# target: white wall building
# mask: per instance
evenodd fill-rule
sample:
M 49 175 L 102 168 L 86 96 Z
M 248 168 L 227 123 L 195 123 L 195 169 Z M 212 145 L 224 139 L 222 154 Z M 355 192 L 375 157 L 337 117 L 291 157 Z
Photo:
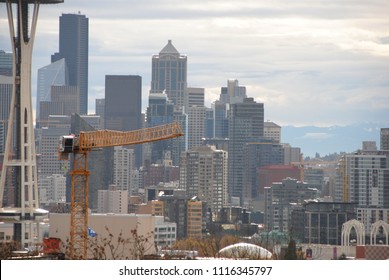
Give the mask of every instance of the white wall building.
M 39 199 L 41 203 L 56 202 L 65 202 L 66 200 L 66 178 L 64 175 L 60 174 L 54 174 L 50 176 L 41 177 L 39 181 Z
M 125 190 L 119 190 L 115 189 L 115 186 L 110 186 L 110 189 L 106 190 L 98 190 L 98 213 L 109 213 L 124 214 L 128 213 L 128 192 Z
M 204 136 L 205 119 L 206 109 L 204 106 L 191 106 L 187 109 L 188 115 L 188 148 L 189 150 L 196 147 L 201 146 Z
M 120 146 L 114 148 L 114 175 L 113 182 L 116 187 L 121 190 L 126 191 L 131 195 L 135 195 L 134 191 L 131 189 L 132 183 L 132 173 L 135 169 L 135 157 L 134 150 Z
M 147 237 L 148 241 L 142 244 L 145 250 L 145 255 L 150 254 L 155 254 L 154 235 L 153 233 L 155 229 L 155 217 L 150 215 L 120 214 L 90 214 L 88 217 L 88 226 L 96 232 L 97 236 L 88 238 L 96 238 L 97 244 L 102 245 L 103 238 L 109 238 L 110 232 L 113 236 L 111 244 L 116 248 L 118 245 L 117 241 L 120 234 L 123 239 L 129 239 L 129 241 L 124 244 L 123 250 L 118 257 L 121 259 L 134 259 L 134 243 L 135 237 L 131 232 L 136 231 L 138 237 Z M 52 237 L 60 238 L 64 245 L 66 245 L 66 240 L 70 240 L 70 214 L 66 214 L 50 213 L 49 217 L 50 221 L 49 236 Z M 110 252 L 110 249 L 106 247 L 107 259 L 114 259 Z M 88 258 L 92 258 L 92 255 L 89 249 L 88 254 Z
M 176 223 L 169 222 L 165 221 L 163 216 L 155 216 L 155 227 L 154 234 L 155 242 L 159 249 L 169 248 L 175 243 L 177 234 L 177 228 Z

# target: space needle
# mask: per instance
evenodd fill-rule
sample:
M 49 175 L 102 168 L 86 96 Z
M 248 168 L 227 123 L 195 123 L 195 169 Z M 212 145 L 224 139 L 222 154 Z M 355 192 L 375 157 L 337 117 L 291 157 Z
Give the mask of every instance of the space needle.
M 41 4 L 54 4 L 63 3 L 63 0 L 0 0 L 0 3 L 6 3 L 13 57 L 13 85 L 9 120 L 0 185 L 0 221 L 7 223 L 14 223 L 13 238 L 20 250 L 36 243 L 36 237 L 39 241 L 39 222 L 48 217 L 48 211 L 39 208 L 36 155 L 35 146 L 31 89 L 31 76 L 32 54 L 37 24 L 39 8 Z M 14 190 L 14 201 L 12 205 L 3 206 L 3 198 L 6 183 L 12 185 Z M 30 23 L 29 19 L 29 5 L 34 6 Z

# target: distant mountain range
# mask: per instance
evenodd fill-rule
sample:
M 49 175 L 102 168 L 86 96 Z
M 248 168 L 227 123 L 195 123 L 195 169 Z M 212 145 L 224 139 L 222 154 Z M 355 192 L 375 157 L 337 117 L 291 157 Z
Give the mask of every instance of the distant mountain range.
M 330 154 L 343 152 L 350 153 L 362 148 L 362 141 L 375 141 L 379 150 L 380 146 L 380 129 L 389 127 L 389 122 L 387 123 L 365 123 L 342 126 L 321 127 L 311 126 L 298 127 L 290 126 L 283 126 L 281 132 L 281 143 L 288 143 L 294 147 L 300 147 L 304 157 L 315 157 L 317 152 L 321 156 L 325 156 Z

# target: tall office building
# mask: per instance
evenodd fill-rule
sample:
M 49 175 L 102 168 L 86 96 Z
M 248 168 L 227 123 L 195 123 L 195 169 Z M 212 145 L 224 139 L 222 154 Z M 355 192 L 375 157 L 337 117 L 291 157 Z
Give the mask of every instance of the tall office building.
M 12 76 L 13 64 L 13 57 L 12 53 L 5 52 L 4 50 L 0 50 L 0 75 L 8 76 Z
M 263 137 L 264 123 L 264 104 L 255 102 L 253 98 L 246 98 L 243 102 L 232 104 L 229 113 L 229 132 L 228 161 L 229 174 L 228 183 L 230 196 L 236 197 L 242 199 L 243 192 L 243 181 L 245 157 L 244 156 L 244 145 L 249 142 L 256 141 Z
M 39 123 L 39 127 L 47 127 L 50 114 L 51 115 L 65 115 L 70 116 L 75 113 L 79 114 L 79 87 L 75 86 L 68 86 L 51 86 L 51 96 L 50 101 L 41 101 L 39 105 L 40 111 L 40 115 L 38 120 L 37 118 L 37 123 Z
M 8 122 L 11 109 L 11 103 L 12 93 L 13 81 L 11 76 L 6 76 L 0 75 L 0 170 L 2 169 L 4 153 L 5 152 L 6 140 L 8 129 Z M 13 193 L 14 195 L 12 180 L 8 180 L 4 190 L 3 199 L 3 205 L 11 205 L 14 200 Z
M 0 75 L 0 156 L 4 153 L 6 138 L 7 129 L 10 112 L 11 101 L 12 95 L 12 91 L 13 83 L 12 78 L 13 77 Z
M 150 93 L 149 98 L 149 105 L 146 112 L 146 122 L 148 127 L 152 127 L 173 122 L 174 105 L 168 98 L 166 94 L 162 93 Z M 166 139 L 168 140 L 158 141 L 148 144 L 151 148 L 151 163 L 162 163 L 166 159 L 171 160 L 172 148 L 173 139 Z
M 188 150 L 202 145 L 202 140 L 204 137 L 205 128 L 206 112 L 206 108 L 204 105 L 204 97 L 205 93 L 204 88 L 187 88 L 185 94 L 185 111 L 188 115 Z
M 202 145 L 205 130 L 206 108 L 207 107 L 201 106 L 189 106 L 188 111 L 187 109 L 188 115 L 188 149 L 191 149 Z
M 39 127 L 41 102 L 47 102 L 51 101 L 51 90 L 52 86 L 63 86 L 68 85 L 67 69 L 66 66 L 65 59 L 61 59 L 54 62 L 39 69 L 38 68 L 37 89 L 36 114 L 36 119 L 37 127 Z
M 265 187 L 265 226 L 267 231 L 277 230 L 283 232 L 289 232 L 290 228 L 290 223 L 293 209 L 295 208 L 295 204 L 299 203 L 300 204 L 309 199 L 315 199 L 318 195 L 318 190 L 313 188 L 308 184 L 291 178 L 287 178 L 279 182 L 274 183 L 269 187 Z
M 130 149 L 120 146 L 114 148 L 114 172 L 113 183 L 117 188 L 118 190 L 127 191 L 131 195 L 136 195 L 138 194 L 136 189 L 131 186 L 133 186 L 132 181 L 132 174 L 135 170 L 134 157 L 134 150 Z
M 40 156 L 38 174 L 38 179 L 55 174 L 65 174 L 69 168 L 69 161 L 59 160 L 58 151 L 59 139 L 64 135 L 68 135 L 70 130 L 70 122 L 68 126 L 69 127 L 44 127 L 40 130 L 39 137 L 39 142 L 38 153 Z M 70 121 L 70 116 L 68 120 Z
M 201 146 L 182 153 L 180 167 L 180 188 L 185 189 L 188 197 L 198 196 L 201 201 L 205 201 L 212 212 L 216 214 L 218 211 L 228 203 L 228 196 L 227 173 L 228 169 L 227 167 L 228 159 L 227 152 L 222 150 L 217 150 L 212 146 Z
M 346 154 L 340 161 L 336 176 L 335 195 L 335 201 L 340 202 L 346 202 L 355 203 L 357 215 L 356 219 L 364 224 L 367 233 L 370 233 L 372 224 L 381 220 L 387 221 L 387 217 L 389 217 L 389 155 L 387 151 L 375 150 L 370 143 L 369 145 L 364 145 L 364 149 L 352 154 Z
M 102 125 L 102 127 L 105 127 L 104 121 L 105 117 L 105 100 L 104 98 L 100 98 L 95 100 L 95 113 L 96 115 L 101 117 Z
M 246 98 L 247 98 L 246 92 L 246 88 L 243 86 L 239 86 L 239 81 L 235 79 L 229 79 L 227 82 L 227 87 L 222 87 L 220 96 L 219 101 L 225 104 L 232 104 L 244 102 L 242 101 Z
M 199 88 L 188 87 L 185 91 L 185 108 L 189 108 L 191 106 L 204 106 L 205 92 L 204 88 Z
M 142 93 L 142 77 L 135 75 L 106 75 L 105 80 L 105 128 L 110 130 L 127 131 L 137 130 L 142 128 L 142 119 L 141 105 Z M 135 155 L 135 162 L 136 166 L 141 166 L 142 162 L 142 152 L 141 145 L 134 145 Z
M 54 174 L 41 178 L 39 181 L 39 199 L 42 204 L 48 204 L 53 202 L 55 203 L 62 202 L 62 203 L 66 201 L 66 177 L 62 174 Z
M 272 139 L 277 142 L 275 143 L 280 143 L 281 141 L 281 127 L 273 122 L 266 121 L 268 122 L 264 122 L 264 137 L 271 139 Z
M 59 52 L 54 54 L 52 57 L 52 62 L 54 62 L 64 58 L 67 66 L 69 83 L 70 86 L 78 86 L 80 93 L 80 112 L 83 116 L 88 113 L 88 61 L 89 29 L 89 20 L 85 15 L 77 14 L 62 14 L 59 19 Z
M 302 161 L 302 159 L 301 148 L 297 147 L 293 147 L 289 144 L 283 144 L 284 163 L 284 165 L 288 165 L 292 163 L 297 163 Z
M 171 40 L 168 40 L 168 44 L 162 49 L 158 55 L 152 55 L 152 76 L 150 93 L 161 93 L 165 91 L 169 99 L 174 103 L 177 108 L 182 108 L 185 104 L 185 91 L 187 87 L 187 56 L 181 55 L 173 45 Z
M 212 107 L 214 114 L 214 133 L 213 138 L 219 138 L 224 139 L 229 137 L 228 126 L 228 115 L 229 105 L 225 103 L 219 101 L 215 101 L 212 105 Z
M 293 210 L 290 225 L 290 230 L 289 232 L 292 238 L 296 240 L 301 240 L 302 243 L 311 244 L 341 245 L 342 230 L 343 224 L 350 220 L 355 219 L 355 204 L 351 203 L 333 202 L 321 201 L 316 199 L 314 200 L 308 200 L 301 205 L 301 209 L 297 209 Z
M 111 185 L 107 190 L 98 190 L 98 205 L 97 209 L 98 213 L 107 213 L 124 214 L 128 214 L 128 191 L 124 190 L 117 189 L 115 185 Z
M 380 150 L 382 150 L 389 151 L 389 128 L 381 128 L 380 133 Z
M 175 111 L 173 114 L 173 121 L 177 121 L 180 125 L 184 133 L 184 136 L 176 138 L 173 139 L 172 144 L 173 145 L 172 152 L 172 164 L 178 166 L 180 162 L 180 157 L 181 153 L 187 150 L 188 144 L 188 114 L 182 111 Z
M 358 152 L 351 154 L 346 154 L 340 162 L 337 174 L 335 200 L 341 202 L 350 202 L 357 203 L 357 207 L 373 208 L 389 208 L 389 155 L 382 151 L 359 150 Z
M 4 154 L 5 150 L 6 141 L 6 137 L 8 129 L 8 122 L 10 113 L 11 105 L 12 90 L 13 86 L 12 72 L 13 58 L 12 53 L 8 53 L 0 49 L 0 170 L 2 169 L 3 159 Z M 3 205 L 10 205 L 14 199 L 13 196 L 12 184 L 12 180 L 9 180 L 5 187 L 4 192 L 3 201 Z
M 259 170 L 261 167 L 273 165 L 281 165 L 283 162 L 282 146 L 275 141 L 267 138 L 263 138 L 256 141 L 246 143 L 243 148 L 244 156 L 243 182 L 243 200 L 247 202 L 254 200 L 262 199 L 263 192 L 260 191 L 259 187 L 261 178 L 259 175 Z
M 212 108 L 206 108 L 205 111 L 205 117 L 204 138 L 208 139 L 213 138 L 214 134 L 214 112 Z

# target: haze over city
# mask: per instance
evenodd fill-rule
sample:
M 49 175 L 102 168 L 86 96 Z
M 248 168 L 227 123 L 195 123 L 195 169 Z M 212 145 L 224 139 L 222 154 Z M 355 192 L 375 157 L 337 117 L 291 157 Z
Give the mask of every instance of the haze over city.
M 158 53 L 170 38 L 179 52 L 188 56 L 188 86 L 205 88 L 206 107 L 219 98 L 220 87 L 225 86 L 228 78 L 238 79 L 241 86 L 247 87 L 247 95 L 265 104 L 265 118 L 283 126 L 322 126 L 345 125 L 360 123 L 382 123 L 387 126 L 389 103 L 389 31 L 387 15 L 389 4 L 386 0 L 368 1 L 354 0 L 340 1 L 296 1 L 292 3 L 278 0 L 269 3 L 264 1 L 157 1 L 108 1 L 104 2 L 67 0 L 62 4 L 41 6 L 33 57 L 32 86 L 33 100 L 35 104 L 36 70 L 50 63 L 50 56 L 58 47 L 58 17 L 63 13 L 80 13 L 89 17 L 89 112 L 93 114 L 95 98 L 104 98 L 104 76 L 114 74 L 132 74 L 142 76 L 143 90 L 142 107 L 144 111 L 147 106 L 151 75 L 151 56 Z M 10 50 L 10 42 L 6 11 L 3 7 L 0 11 L 0 49 Z M 326 139 L 329 135 L 318 133 L 304 135 L 312 139 Z

